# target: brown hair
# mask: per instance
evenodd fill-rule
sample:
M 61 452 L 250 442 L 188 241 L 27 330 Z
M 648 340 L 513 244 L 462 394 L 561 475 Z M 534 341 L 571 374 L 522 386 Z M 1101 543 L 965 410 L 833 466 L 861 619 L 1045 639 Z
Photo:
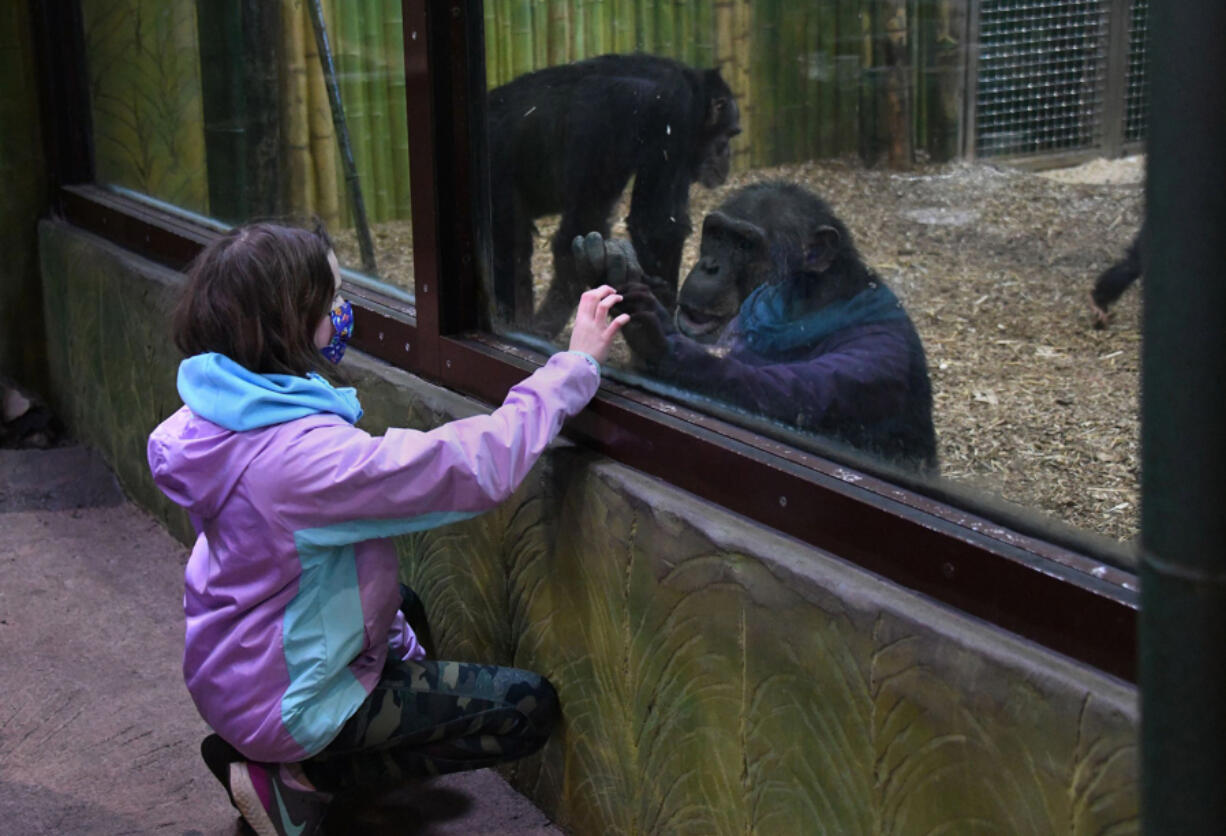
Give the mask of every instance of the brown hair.
M 332 245 L 321 223 L 312 230 L 269 223 L 255 223 L 237 227 L 204 248 L 189 266 L 187 284 L 173 314 L 172 327 L 176 346 L 187 356 L 210 352 L 221 353 L 253 372 L 303 375 L 321 366 L 321 355 L 314 343 L 314 331 L 335 297 L 335 277 L 327 257 Z

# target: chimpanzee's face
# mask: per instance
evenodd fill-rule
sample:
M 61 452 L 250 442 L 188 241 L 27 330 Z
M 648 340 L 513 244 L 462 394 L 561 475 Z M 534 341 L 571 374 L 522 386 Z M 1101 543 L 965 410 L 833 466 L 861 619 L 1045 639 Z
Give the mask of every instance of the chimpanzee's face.
M 704 219 L 699 260 L 690 272 L 679 292 L 676 319 L 678 330 L 698 342 L 709 343 L 717 339 L 726 324 L 736 316 L 742 303 L 750 292 L 769 277 L 771 270 L 765 235 L 761 228 L 747 221 L 731 218 L 716 210 Z

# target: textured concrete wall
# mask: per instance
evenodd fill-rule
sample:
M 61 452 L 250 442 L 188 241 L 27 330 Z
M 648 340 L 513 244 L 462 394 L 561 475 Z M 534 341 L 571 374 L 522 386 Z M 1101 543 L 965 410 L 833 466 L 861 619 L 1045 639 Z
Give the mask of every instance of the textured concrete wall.
M 506 770 L 518 786 L 574 833 L 1074 833 L 1125 833 L 1137 830 L 1136 690 L 885 582 L 842 562 L 573 445 L 560 442 L 546 455 L 511 501 L 475 520 L 398 540 L 405 576 L 426 602 L 445 656 L 513 664 L 541 671 L 557 685 L 564 704 L 564 724 L 540 755 Z M 176 358 L 163 329 L 177 278 L 63 225 L 42 225 L 42 254 L 55 395 L 77 433 L 103 450 L 130 494 L 185 536 L 184 520 L 157 495 L 144 472 L 144 435 L 178 404 L 173 385 Z M 474 403 L 359 355 L 345 363 L 368 411 L 362 426 L 377 433 L 391 423 L 425 427 L 478 410 Z
M 36 225 L 47 204 L 47 189 L 28 2 L 0 3 L 0 77 L 3 81 L 3 91 L 0 95 L 0 182 L 5 185 L 0 201 L 0 374 L 37 389 L 44 375 L 43 334 L 37 263 Z

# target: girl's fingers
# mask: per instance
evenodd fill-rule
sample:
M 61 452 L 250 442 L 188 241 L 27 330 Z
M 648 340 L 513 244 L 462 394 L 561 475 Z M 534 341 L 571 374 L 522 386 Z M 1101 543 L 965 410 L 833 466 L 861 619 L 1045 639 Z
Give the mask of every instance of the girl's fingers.
M 600 301 L 610 293 L 613 293 L 613 288 L 608 286 L 608 284 L 601 284 L 601 286 L 593 288 L 589 291 L 585 291 L 579 298 L 579 313 L 589 316 L 596 312 L 596 306 Z
M 605 342 L 610 342 L 616 334 L 625 324 L 629 322 L 630 318 L 630 314 L 621 314 L 613 320 L 603 331 L 602 338 Z
M 607 284 L 584 292 L 581 297 L 578 308 L 578 316 L 590 318 L 595 316 L 599 303 L 610 294 L 615 293 L 615 289 Z
M 612 307 L 622 301 L 622 296 L 614 292 L 601 300 L 597 307 L 598 313 L 603 317 L 607 317 Z

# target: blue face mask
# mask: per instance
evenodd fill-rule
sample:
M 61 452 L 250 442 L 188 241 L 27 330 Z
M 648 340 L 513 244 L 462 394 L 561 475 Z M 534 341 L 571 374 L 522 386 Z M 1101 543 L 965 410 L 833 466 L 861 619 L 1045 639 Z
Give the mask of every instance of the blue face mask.
M 331 310 L 330 317 L 335 331 L 329 344 L 320 350 L 324 357 L 333 363 L 338 364 L 341 360 L 349 340 L 352 336 L 354 329 L 354 320 L 353 309 L 349 301 L 343 300 Z

